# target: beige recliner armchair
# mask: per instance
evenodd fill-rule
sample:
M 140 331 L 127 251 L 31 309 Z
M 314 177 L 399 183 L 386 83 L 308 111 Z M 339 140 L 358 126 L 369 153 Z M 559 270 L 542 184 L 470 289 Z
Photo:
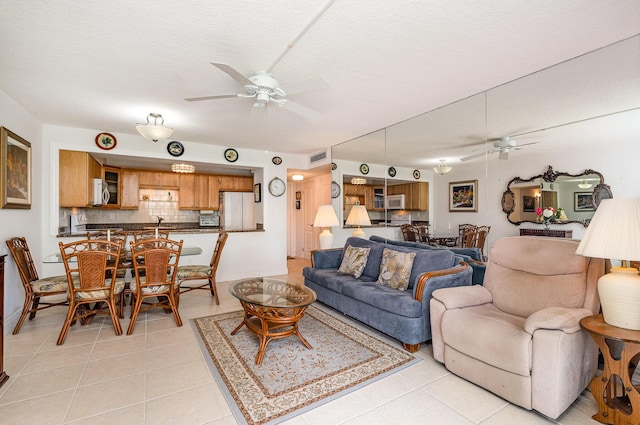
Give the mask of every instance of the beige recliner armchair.
M 579 326 L 580 319 L 599 312 L 599 301 L 596 284 L 598 279 L 604 272 L 604 260 L 585 257 L 574 254 L 579 241 L 555 238 L 535 237 L 509 237 L 498 240 L 491 250 L 483 286 L 445 288 L 434 291 L 430 302 L 433 352 L 436 360 L 443 362 L 450 371 L 526 409 L 533 409 L 555 420 L 580 395 L 594 375 L 597 364 L 597 348 L 587 332 Z

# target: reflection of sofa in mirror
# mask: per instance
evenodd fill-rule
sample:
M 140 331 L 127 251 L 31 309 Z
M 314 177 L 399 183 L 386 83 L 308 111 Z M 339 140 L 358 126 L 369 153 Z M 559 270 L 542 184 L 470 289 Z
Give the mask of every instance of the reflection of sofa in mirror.
M 502 198 L 502 208 L 511 223 L 518 225 L 525 222 L 540 223 L 541 219 L 537 214 L 537 209 L 550 207 L 556 209 L 563 208 L 564 216 L 553 220 L 553 224 L 579 223 L 587 226 L 601 200 L 612 197 L 611 189 L 604 182 L 604 177 L 599 172 L 588 169 L 579 174 L 574 174 L 554 171 L 550 165 L 545 173 L 528 178 L 515 177 L 508 184 Z
M 484 284 L 458 288 L 447 288 L 434 291 L 431 306 L 432 345 L 435 359 L 443 363 L 452 372 L 493 392 L 511 402 L 527 409 L 532 409 L 556 419 L 584 390 L 594 375 L 597 363 L 597 348 L 586 331 L 581 330 L 579 322 L 582 318 L 598 313 L 599 300 L 596 288 L 597 280 L 604 272 L 604 260 L 585 257 L 575 254 L 579 241 L 555 238 L 533 237 L 509 237 L 498 240 L 493 246 L 487 267 Z

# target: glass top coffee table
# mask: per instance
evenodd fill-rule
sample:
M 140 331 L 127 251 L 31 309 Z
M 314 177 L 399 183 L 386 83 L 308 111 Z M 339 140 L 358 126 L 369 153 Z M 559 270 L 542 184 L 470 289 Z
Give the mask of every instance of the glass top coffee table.
M 302 285 L 294 284 L 282 280 L 267 278 L 250 278 L 237 281 L 230 285 L 230 294 L 239 299 L 244 311 L 244 318 L 241 324 L 232 331 L 230 335 L 235 335 L 244 325 L 260 339 L 259 349 L 255 361 L 258 365 L 262 363 L 268 343 L 272 340 L 295 335 L 309 349 L 313 348 L 298 331 L 298 321 L 303 317 L 307 307 L 317 299 L 314 291 Z

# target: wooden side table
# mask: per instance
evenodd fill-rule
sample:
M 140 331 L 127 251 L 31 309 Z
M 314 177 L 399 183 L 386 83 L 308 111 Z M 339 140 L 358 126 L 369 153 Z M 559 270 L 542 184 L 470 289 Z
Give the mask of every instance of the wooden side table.
M 604 359 L 604 370 L 602 374 L 593 378 L 589 387 L 599 407 L 599 412 L 591 418 L 605 424 L 621 425 L 640 424 L 640 385 L 634 386 L 631 378 L 640 360 L 640 331 L 629 330 L 613 326 L 606 323 L 601 314 L 583 318 L 580 323 L 591 335 L 599 347 Z

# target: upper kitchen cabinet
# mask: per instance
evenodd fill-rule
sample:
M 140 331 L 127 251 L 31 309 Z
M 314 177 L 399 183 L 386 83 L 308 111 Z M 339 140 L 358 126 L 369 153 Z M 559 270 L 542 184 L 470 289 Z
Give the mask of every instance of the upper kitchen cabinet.
M 106 205 L 103 206 L 106 208 L 120 208 L 121 198 L 121 169 L 114 167 L 109 167 L 105 166 L 103 169 L 103 181 L 105 182 L 107 191 L 109 192 L 109 199 Z
M 428 198 L 429 196 L 428 183 L 424 182 L 415 182 L 413 183 L 406 183 L 393 185 L 389 185 L 387 188 L 388 195 L 396 195 L 405 194 L 405 210 L 416 210 L 427 211 L 429 207 Z
M 219 176 L 219 190 L 222 191 L 253 192 L 253 177 L 235 176 Z
M 176 173 L 171 172 L 149 171 L 140 170 L 139 173 L 139 188 L 158 189 L 179 189 L 179 180 L 180 176 Z
M 93 201 L 93 178 L 102 178 L 102 167 L 92 156 L 85 152 L 60 150 L 59 155 L 59 201 L 60 207 L 78 207 L 83 208 L 88 206 Z
M 139 182 L 140 172 L 137 170 L 122 169 L 121 172 L 121 190 L 120 209 L 139 209 Z
M 179 206 L 180 209 L 195 210 L 217 210 L 219 207 L 219 176 L 214 175 L 196 174 L 183 174 L 179 176 L 180 189 Z

